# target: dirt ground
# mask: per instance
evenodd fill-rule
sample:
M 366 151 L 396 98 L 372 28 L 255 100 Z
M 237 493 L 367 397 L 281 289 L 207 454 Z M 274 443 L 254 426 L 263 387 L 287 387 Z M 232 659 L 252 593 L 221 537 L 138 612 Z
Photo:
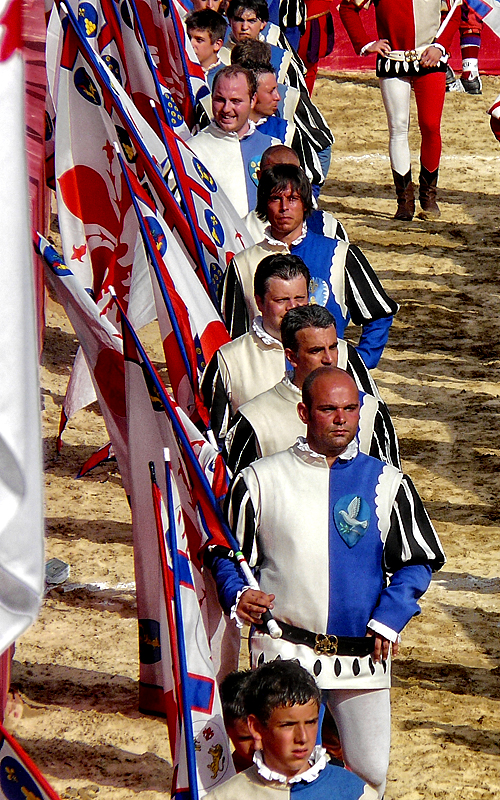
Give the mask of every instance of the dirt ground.
M 445 798 L 473 800 L 500 797 L 500 576 L 500 510 L 498 506 L 500 463 L 500 361 L 498 264 L 500 252 L 500 148 L 490 132 L 486 111 L 500 90 L 500 78 L 484 78 L 483 95 L 447 94 L 444 117 L 439 221 L 399 223 L 391 219 L 395 209 L 387 150 L 386 123 L 376 79 L 372 74 L 321 75 L 315 95 L 336 136 L 330 174 L 321 200 L 344 223 L 352 240 L 364 250 L 386 287 L 401 305 L 376 377 L 397 426 L 405 468 L 417 485 L 444 543 L 449 562 L 435 578 L 422 604 L 423 613 L 406 629 L 401 654 L 394 665 L 392 758 L 386 797 L 390 800 Z M 14 733 L 60 794 L 70 800 L 122 800 L 136 796 L 153 800 L 168 792 L 171 768 L 165 723 L 138 714 L 138 664 L 130 513 L 116 468 L 101 467 L 83 480 L 74 479 L 80 464 L 108 438 L 96 406 L 81 412 L 69 423 L 61 456 L 56 455 L 55 440 L 60 409 L 77 342 L 60 306 L 49 300 L 42 377 L 46 453 L 47 557 L 57 556 L 71 565 L 70 591 L 52 590 L 45 600 L 39 621 L 18 641 L 12 675 L 25 701 L 24 714 Z M 415 124 L 410 135 L 415 165 L 418 161 L 418 133 Z

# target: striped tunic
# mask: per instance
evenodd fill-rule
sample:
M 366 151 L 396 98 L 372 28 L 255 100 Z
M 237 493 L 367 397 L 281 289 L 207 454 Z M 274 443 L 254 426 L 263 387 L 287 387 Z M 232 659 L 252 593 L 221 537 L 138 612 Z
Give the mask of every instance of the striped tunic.
M 227 432 L 231 419 L 242 404 L 270 388 L 282 377 L 285 367 L 285 356 L 281 342 L 266 334 L 259 322 L 260 317 L 254 321 L 250 332 L 224 345 L 214 354 L 203 375 L 201 385 L 201 391 L 204 402 L 211 414 L 211 428 L 217 440 L 223 440 Z
M 284 452 L 257 461 L 235 477 L 227 504 L 228 521 L 248 562 L 257 569 L 261 590 L 276 595 L 273 613 L 276 619 L 309 631 L 344 636 L 364 636 L 367 626 L 394 642 L 409 620 L 420 612 L 418 600 L 428 587 L 432 571 L 442 568 L 445 558 L 438 537 L 410 478 L 391 466 L 358 452 L 354 441 L 330 468 L 324 456 L 314 453 L 302 439 Z M 389 688 L 390 670 L 386 662 L 374 663 L 370 657 L 317 655 L 307 645 L 295 645 L 282 639 L 272 640 L 269 635 L 255 632 L 252 638 L 253 664 L 276 658 L 295 658 L 314 675 L 321 689 L 350 688 Z M 243 583 L 232 563 L 222 559 L 214 563 L 220 599 L 225 608 L 231 608 Z
M 297 414 L 297 405 L 301 400 L 301 392 L 286 376 L 280 383 L 241 406 L 235 416 L 224 443 L 223 456 L 233 476 L 257 459 L 286 449 L 292 445 L 298 436 L 306 436 L 306 427 Z M 397 436 L 387 407 L 383 401 L 361 391 L 360 395 L 361 407 L 358 437 L 360 451 L 399 468 L 401 467 Z M 338 366 L 346 371 L 354 377 L 354 372 L 344 358 L 351 346 L 341 339 Z
M 291 253 L 300 257 L 309 268 L 311 275 L 310 293 L 311 301 L 328 308 L 336 319 L 337 335 L 341 338 L 350 319 L 363 330 L 357 349 L 369 369 L 376 367 L 386 344 L 393 315 L 398 311 L 398 305 L 387 295 L 373 269 L 359 248 L 340 240 L 318 235 L 305 227 L 306 233 L 297 239 L 290 247 L 274 239 L 268 233 L 263 241 L 237 254 L 231 261 L 225 274 L 221 295 L 222 312 L 229 332 L 233 338 L 247 331 L 252 321 L 258 313 L 253 292 L 253 280 L 257 266 L 265 256 L 276 253 Z

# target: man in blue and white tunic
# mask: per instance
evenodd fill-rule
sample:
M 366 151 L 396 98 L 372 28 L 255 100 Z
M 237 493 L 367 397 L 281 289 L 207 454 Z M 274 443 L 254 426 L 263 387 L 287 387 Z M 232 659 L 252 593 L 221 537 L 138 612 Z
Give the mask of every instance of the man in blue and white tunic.
M 355 383 L 344 371 L 322 366 L 305 379 L 299 413 L 307 427 L 307 435 L 286 451 L 258 460 L 238 474 L 233 484 L 227 508 L 229 522 L 246 558 L 257 569 L 261 592 L 244 586 L 231 562 L 215 558 L 214 565 L 221 603 L 241 621 L 257 624 L 251 639 L 253 666 L 277 658 L 295 658 L 315 676 L 336 721 L 346 765 L 383 795 L 389 759 L 390 739 L 390 657 L 407 622 L 421 611 L 417 602 L 429 585 L 432 573 L 446 561 L 436 533 L 410 478 L 394 467 L 360 452 L 356 439 L 359 417 L 359 395 Z M 260 626 L 262 614 L 270 607 L 284 635 L 275 640 Z
M 289 253 L 300 257 L 309 268 L 311 275 L 310 302 L 325 306 L 335 317 L 338 335 L 341 339 L 350 320 L 363 329 L 356 349 L 369 369 L 376 367 L 387 342 L 393 318 L 398 309 L 397 304 L 388 296 L 373 269 L 360 249 L 350 243 L 315 233 L 309 229 L 306 221 L 313 209 L 310 183 L 301 169 L 291 164 L 280 164 L 263 172 L 258 183 L 256 212 L 259 217 L 268 221 L 263 240 L 235 255 L 225 272 L 221 304 L 224 318 L 232 337 L 242 335 L 248 328 L 257 312 L 253 292 L 253 277 L 260 260 L 273 253 Z

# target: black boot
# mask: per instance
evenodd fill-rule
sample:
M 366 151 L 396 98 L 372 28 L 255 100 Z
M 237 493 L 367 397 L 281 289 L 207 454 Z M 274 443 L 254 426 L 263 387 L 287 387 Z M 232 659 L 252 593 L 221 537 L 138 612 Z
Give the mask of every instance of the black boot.
M 424 219 L 438 218 L 441 214 L 439 207 L 436 201 L 438 173 L 437 169 L 431 173 L 421 164 L 421 169 L 419 181 L 419 200 L 422 210 L 418 216 Z
M 411 169 L 404 176 L 392 170 L 396 191 L 398 207 L 393 219 L 408 221 L 412 221 L 415 210 L 414 189 L 411 177 Z

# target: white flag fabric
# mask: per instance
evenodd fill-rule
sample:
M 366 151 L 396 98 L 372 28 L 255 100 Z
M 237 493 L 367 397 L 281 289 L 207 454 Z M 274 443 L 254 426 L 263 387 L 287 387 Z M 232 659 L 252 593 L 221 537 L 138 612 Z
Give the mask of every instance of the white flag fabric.
M 99 308 L 53 247 L 42 236 L 38 235 L 38 248 L 46 263 L 46 279 L 56 293 L 65 310 L 79 340 L 92 381 L 119 467 L 125 491 L 129 493 L 129 475 L 128 448 L 125 405 L 125 391 L 122 340 L 121 336 L 104 314 L 100 313 Z
M 27 170 L 25 156 L 24 78 L 21 51 L 21 2 L 0 0 L 2 23 L 0 49 L 0 116 L 2 120 L 2 147 L 0 161 L 0 277 L 4 288 L 0 301 L 0 450 L 0 652 L 4 651 L 36 618 L 43 588 L 44 566 L 43 539 L 43 511 L 39 381 L 29 210 Z
M 172 507 L 167 511 L 168 495 L 164 500 L 156 483 L 153 488 L 153 501 L 155 506 L 158 536 L 162 555 L 165 608 L 166 618 L 160 628 L 164 692 L 169 695 L 168 687 L 173 683 L 171 699 L 167 704 L 168 712 L 177 711 L 168 722 L 174 772 L 171 792 L 172 798 L 183 798 L 196 795 L 188 791 L 196 782 L 199 798 L 235 774 L 229 743 L 222 716 L 222 710 L 211 653 L 195 587 L 195 572 L 192 565 L 184 522 L 184 513 L 176 483 L 169 465 L 170 484 L 172 495 Z M 161 462 L 156 467 L 164 472 L 164 466 Z M 175 740 L 171 733 L 175 723 Z

